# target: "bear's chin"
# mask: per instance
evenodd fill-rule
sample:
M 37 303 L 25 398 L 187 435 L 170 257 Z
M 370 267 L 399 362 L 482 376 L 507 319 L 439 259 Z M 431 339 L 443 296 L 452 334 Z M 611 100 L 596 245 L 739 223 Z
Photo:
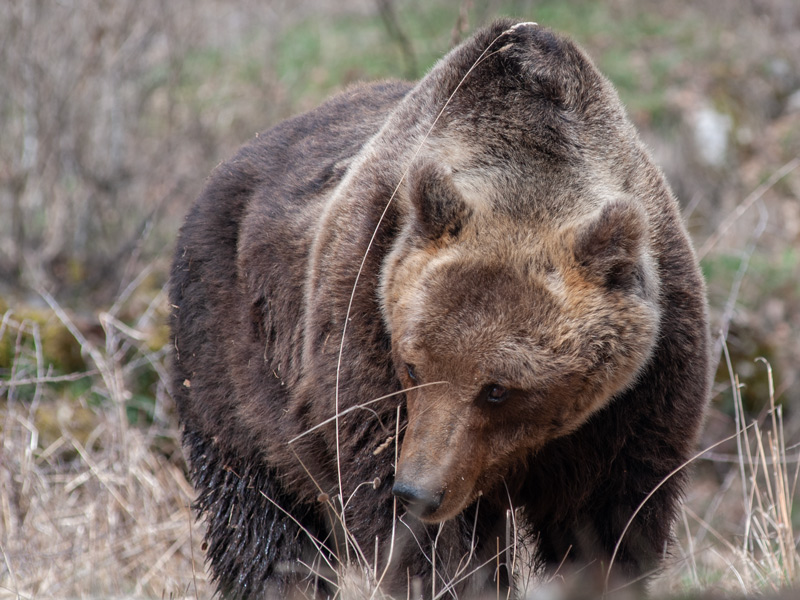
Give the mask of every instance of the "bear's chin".
M 431 513 L 419 513 L 409 509 L 409 511 L 415 518 L 424 523 L 430 525 L 434 525 L 443 523 L 452 519 L 459 515 L 465 509 L 467 505 L 465 505 L 452 510 L 446 510 L 438 509 Z

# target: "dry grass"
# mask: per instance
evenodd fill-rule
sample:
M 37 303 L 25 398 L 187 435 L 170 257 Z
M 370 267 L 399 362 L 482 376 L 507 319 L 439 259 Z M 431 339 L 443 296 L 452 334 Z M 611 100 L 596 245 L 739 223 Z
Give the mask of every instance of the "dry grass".
M 797 584 L 800 561 L 792 517 L 794 496 L 800 467 L 795 445 L 787 450 L 781 406 L 775 404 L 774 384 L 770 365 L 761 359 L 770 383 L 769 409 L 761 418 L 748 422 L 743 408 L 742 389 L 737 376 L 731 369 L 727 349 L 725 354 L 731 377 L 731 388 L 736 406 L 735 428 L 736 453 L 729 456 L 706 453 L 706 460 L 730 465 L 720 484 L 708 486 L 708 481 L 703 482 L 704 491 L 690 498 L 683 506 L 680 522 L 676 526 L 679 539 L 674 562 L 653 587 L 665 595 L 712 589 L 726 593 L 749 596 L 777 591 Z
M 38 322 L 15 318 L 13 311 L 6 312 L 0 324 L 0 340 L 13 341 L 13 369 L 0 386 L 4 398 L 0 408 L 2 439 L 0 459 L 0 597 L 80 597 L 210 598 L 214 592 L 203 571 L 202 526 L 194 522 L 190 507 L 193 494 L 179 459 L 164 452 L 164 440 L 178 438 L 167 395 L 159 396 L 160 414 L 147 426 L 132 426 L 125 407 L 131 396 L 127 383 L 142 362 L 158 365 L 155 371 L 163 374 L 163 352 L 150 350 L 144 341 L 151 326 L 160 318 L 155 306 L 164 301 L 159 294 L 135 325 L 122 325 L 115 317 L 126 297 L 99 318 L 104 328 L 103 345 L 87 339 L 51 297 L 43 292 L 53 318 L 60 319 L 77 338 L 92 367 L 85 373 L 53 378 L 44 363 Z M 782 407 L 775 405 L 773 385 L 769 409 L 760 420 L 746 421 L 740 384 L 731 369 L 731 386 L 736 402 L 735 454 L 712 453 L 702 460 L 717 465 L 731 461 L 719 484 L 708 476 L 699 479 L 677 525 L 679 544 L 665 571 L 652 585 L 654 596 L 671 597 L 713 590 L 726 594 L 760 594 L 795 584 L 800 566 L 791 514 L 798 471 L 797 450 L 784 439 Z M 546 581 L 533 571 L 519 544 L 516 525 L 510 514 L 508 547 L 499 547 L 497 560 L 513 562 L 524 598 L 564 597 L 585 585 L 579 574 L 560 574 Z M 364 553 L 359 551 L 360 560 L 340 569 L 340 598 L 381 598 L 374 582 L 381 578 Z M 75 399 L 65 392 L 64 383 L 81 375 L 91 378 L 92 386 Z M 764 363 L 771 383 L 771 369 Z
M 158 422 L 147 428 L 131 426 L 125 407 L 130 397 L 126 382 L 140 360 L 160 363 L 164 358 L 142 344 L 149 321 L 145 316 L 137 328 L 118 325 L 112 313 L 104 313 L 105 345 L 100 348 L 88 340 L 50 297 L 53 311 L 74 333 L 95 367 L 89 373 L 91 387 L 77 398 L 71 398 L 60 385 L 75 377 L 51 377 L 44 363 L 38 322 L 16 319 L 12 311 L 5 312 L 0 329 L 0 340 L 14 339 L 14 359 L 10 377 L 0 383 L 0 393 L 5 396 L 0 406 L 0 552 L 0 597 L 32 598 L 37 597 L 209 597 L 211 593 L 203 570 L 202 528 L 195 523 L 190 507 L 194 495 L 178 460 L 170 460 L 158 449 L 166 439 L 178 437 L 174 424 L 165 429 Z

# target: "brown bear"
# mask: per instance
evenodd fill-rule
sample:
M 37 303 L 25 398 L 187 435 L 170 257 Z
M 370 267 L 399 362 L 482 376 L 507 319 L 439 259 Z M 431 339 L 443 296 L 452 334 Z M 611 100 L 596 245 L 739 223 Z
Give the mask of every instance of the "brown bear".
M 207 557 L 221 593 L 232 598 L 333 594 L 343 565 L 358 565 L 371 584 L 405 599 L 410 588 L 427 596 L 466 595 L 513 585 L 512 550 L 522 530 L 545 569 L 565 561 L 608 569 L 631 579 L 648 573 L 668 550 L 671 529 L 686 477 L 679 468 L 693 452 L 710 390 L 707 313 L 703 281 L 676 203 L 663 176 L 637 137 L 612 86 L 574 43 L 534 24 L 501 20 L 455 48 L 416 84 L 388 82 L 356 87 L 262 134 L 215 170 L 180 232 L 171 277 L 174 388 L 200 514 L 207 522 Z

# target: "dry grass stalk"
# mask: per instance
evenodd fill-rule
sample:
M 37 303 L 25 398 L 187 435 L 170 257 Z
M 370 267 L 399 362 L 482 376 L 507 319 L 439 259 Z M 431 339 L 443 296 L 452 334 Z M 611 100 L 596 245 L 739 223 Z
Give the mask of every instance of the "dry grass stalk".
M 15 337 L 13 363 L 8 379 L 0 381 L 0 429 L 3 438 L 0 453 L 0 597 L 121 597 L 198 598 L 212 595 L 203 571 L 202 535 L 190 509 L 194 493 L 179 464 L 156 451 L 156 437 L 177 436 L 175 429 L 129 427 L 125 404 L 131 395 L 126 386 L 131 364 L 139 360 L 162 361 L 160 356 L 145 357 L 146 347 L 130 343 L 137 330 L 124 331 L 109 314 L 103 320 L 106 336 L 105 348 L 98 347 L 87 340 L 53 298 L 45 296 L 57 316 L 71 330 L 97 368 L 89 372 L 94 387 L 76 399 L 50 383 L 70 381 L 78 377 L 53 377 L 44 366 L 37 323 L 16 319 L 10 311 L 3 316 L 1 334 Z M 97 416 L 88 429 L 77 428 L 72 416 L 76 404 Z M 55 416 L 55 428 L 41 424 L 44 413 Z M 101 397 L 101 406 L 87 407 Z
M 730 371 L 736 423 L 737 463 L 717 492 L 703 518 L 688 504 L 683 507 L 683 527 L 682 544 L 678 549 L 680 556 L 655 587 L 663 593 L 711 588 L 725 592 L 751 596 L 780 590 L 797 584 L 800 562 L 792 518 L 793 499 L 800 464 L 787 455 L 781 406 L 775 404 L 773 373 L 769 363 L 762 359 L 756 359 L 766 365 L 769 388 L 769 407 L 764 422 L 756 419 L 747 425 L 742 396 L 742 386 L 733 371 L 727 349 L 723 349 Z M 738 502 L 729 495 L 732 490 L 740 493 Z M 689 521 L 694 522 L 697 528 L 693 533 Z

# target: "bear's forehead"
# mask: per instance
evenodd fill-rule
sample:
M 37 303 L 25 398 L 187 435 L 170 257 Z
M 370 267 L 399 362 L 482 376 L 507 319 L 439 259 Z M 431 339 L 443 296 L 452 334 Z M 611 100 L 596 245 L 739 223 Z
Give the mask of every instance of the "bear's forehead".
M 553 330 L 550 336 L 511 321 L 481 320 L 473 315 L 473 321 L 466 321 L 459 318 L 430 320 L 420 327 L 407 332 L 400 343 L 401 355 L 405 361 L 415 365 L 428 382 L 433 379 L 481 384 L 489 382 L 499 382 L 510 387 L 529 388 L 540 387 L 561 379 L 589 365 L 589 361 L 576 352 L 564 352 Z
M 558 313 L 563 311 L 560 299 L 548 289 L 547 275 L 525 273 L 525 266 L 520 268 L 486 257 L 476 261 L 457 257 L 440 263 L 426 273 L 417 284 L 415 296 L 407 303 L 404 317 L 410 336 L 429 348 L 433 346 L 469 348 L 483 348 L 490 352 L 511 351 L 518 353 L 532 344 L 542 343 L 551 324 L 559 321 Z
M 572 268 L 571 254 L 561 240 L 562 234 L 540 230 L 524 225 L 504 226 L 498 218 L 468 225 L 460 239 L 450 246 L 422 253 L 426 264 L 421 270 L 418 283 L 421 293 L 426 296 L 425 303 L 435 305 L 447 313 L 462 307 L 468 310 L 496 305 L 501 309 L 506 309 L 515 299 L 521 308 L 535 306 L 539 308 L 556 300 L 551 289 L 555 281 L 560 281 L 559 272 Z
M 441 359 L 449 365 L 458 365 L 460 370 L 493 371 L 500 365 L 510 372 L 555 371 L 578 367 L 576 360 L 591 360 L 588 340 L 611 315 L 600 291 L 574 273 L 571 267 L 558 264 L 560 258 L 548 252 L 512 251 L 510 255 L 490 246 L 483 253 L 446 251 L 434 259 L 404 298 L 395 331 L 401 351 L 409 362 L 435 363 Z M 595 320 L 586 313 L 587 304 L 596 309 Z M 575 303 L 576 286 L 585 299 Z
M 424 274 L 420 284 L 426 297 L 424 302 L 428 310 L 437 317 L 454 314 L 466 319 L 466 313 L 477 314 L 486 313 L 496 318 L 503 313 L 513 314 L 518 318 L 521 314 L 550 305 L 554 300 L 546 285 L 545 273 L 539 272 L 541 258 L 533 256 L 519 258 L 520 265 L 507 264 L 501 256 L 494 255 L 488 250 L 476 261 L 468 256 L 458 256 L 439 262 Z

